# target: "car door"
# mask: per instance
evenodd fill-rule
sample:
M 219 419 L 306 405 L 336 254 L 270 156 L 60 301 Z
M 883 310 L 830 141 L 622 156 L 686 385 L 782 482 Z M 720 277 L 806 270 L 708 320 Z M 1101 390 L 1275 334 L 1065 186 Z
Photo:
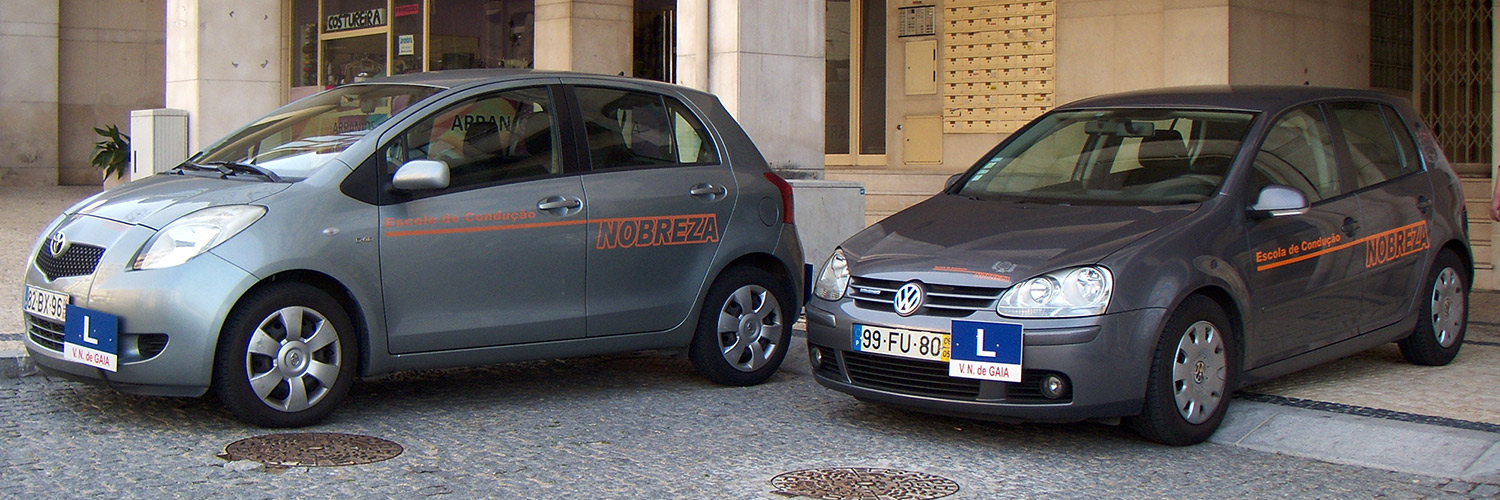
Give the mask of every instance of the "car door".
M 1255 219 L 1247 223 L 1248 256 L 1247 282 L 1254 320 L 1246 340 L 1247 370 L 1325 345 L 1354 333 L 1361 304 L 1360 278 L 1364 256 L 1350 244 L 1367 234 L 1360 220 L 1359 202 L 1338 163 L 1331 132 L 1320 106 L 1308 106 L 1280 116 L 1267 133 L 1253 161 L 1254 193 L 1271 183 L 1300 189 L 1312 204 L 1307 214 Z
M 398 194 L 398 201 L 381 207 L 380 255 L 390 348 L 395 354 L 490 346 L 583 337 L 584 331 L 584 251 L 586 228 L 581 180 L 564 168 L 555 87 L 535 86 L 482 93 L 458 100 L 409 127 L 383 149 L 387 177 L 408 161 L 423 159 L 441 160 L 448 166 L 450 181 L 447 188 Z
M 592 169 L 582 179 L 588 198 L 589 233 L 587 279 L 588 336 L 598 336 L 672 329 L 687 318 L 706 279 L 736 200 L 737 187 L 731 170 L 704 121 L 679 99 L 643 90 L 580 85 L 573 88 Z
M 1408 315 L 1431 260 L 1427 226 L 1432 215 L 1433 186 L 1421 166 L 1414 140 L 1397 113 L 1390 107 L 1368 102 L 1350 102 L 1331 105 L 1344 148 L 1342 150 L 1357 183 L 1362 223 L 1368 230 L 1363 243 L 1363 302 L 1360 324 L 1361 332 L 1367 332 L 1393 323 Z

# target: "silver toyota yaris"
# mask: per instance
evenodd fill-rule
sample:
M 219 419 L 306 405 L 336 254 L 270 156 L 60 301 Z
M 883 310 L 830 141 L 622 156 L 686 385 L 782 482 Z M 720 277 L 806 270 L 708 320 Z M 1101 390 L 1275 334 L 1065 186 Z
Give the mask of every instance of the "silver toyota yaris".
M 169 172 L 102 193 L 67 210 L 38 239 L 25 273 L 24 318 L 28 353 L 48 372 L 105 383 L 125 393 L 198 397 L 211 389 L 237 417 L 262 426 L 301 426 L 321 420 L 342 400 L 354 378 L 401 370 L 448 367 L 648 349 L 686 348 L 698 372 L 717 383 L 748 386 L 766 380 L 782 363 L 802 300 L 803 256 L 793 223 L 791 187 L 772 171 L 749 138 L 712 95 L 656 82 L 579 74 L 500 70 L 475 70 L 410 75 L 343 86 L 289 104 L 229 135 Z

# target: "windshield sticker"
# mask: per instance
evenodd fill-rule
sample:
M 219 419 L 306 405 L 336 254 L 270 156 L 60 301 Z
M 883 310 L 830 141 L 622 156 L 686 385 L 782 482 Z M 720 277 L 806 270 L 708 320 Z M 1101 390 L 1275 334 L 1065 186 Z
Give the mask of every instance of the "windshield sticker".
M 715 213 L 673 216 L 608 219 L 600 220 L 597 232 L 596 249 L 636 248 L 657 246 L 714 243 L 719 241 L 720 236 Z
M 1005 275 L 971 270 L 957 267 L 941 266 L 935 266 L 932 270 L 943 272 L 951 272 L 968 274 L 978 278 L 1002 282 L 1008 285 L 1012 282 L 1012 278 Z M 1012 264 L 1010 269 L 1014 269 L 1014 264 Z
M 1372 268 L 1426 250 L 1430 247 L 1429 234 L 1426 220 L 1418 222 L 1351 241 L 1345 241 L 1341 235 L 1335 234 L 1265 251 L 1255 251 L 1256 271 L 1264 271 L 1365 244 L 1365 268 Z

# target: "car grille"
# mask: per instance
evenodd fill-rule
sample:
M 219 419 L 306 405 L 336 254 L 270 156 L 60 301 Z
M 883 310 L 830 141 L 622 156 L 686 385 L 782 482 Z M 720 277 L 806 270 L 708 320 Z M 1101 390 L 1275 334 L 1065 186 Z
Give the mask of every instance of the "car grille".
M 64 277 L 83 276 L 94 273 L 104 251 L 102 247 L 83 244 L 72 244 L 60 255 L 53 255 L 49 245 L 44 245 L 36 258 L 36 264 L 49 281 Z
M 982 381 L 948 376 L 948 363 L 867 354 L 845 351 L 843 357 L 849 380 L 855 385 L 903 394 L 961 401 L 975 401 L 980 399 Z M 1004 402 L 1026 404 L 1058 404 L 1071 402 L 1071 393 L 1059 399 L 1049 399 L 1042 395 L 1040 381 L 1045 375 L 1057 373 L 1043 370 L 1022 370 L 1022 380 L 1018 383 L 999 383 L 1004 392 L 985 397 L 985 401 L 991 401 L 1003 398 Z
M 949 377 L 947 363 L 865 354 L 845 351 L 843 356 L 850 381 L 857 385 L 899 393 L 948 399 L 977 400 L 980 388 L 980 380 Z
M 27 328 L 29 336 L 34 342 L 47 349 L 58 352 L 62 352 L 65 335 L 64 325 L 32 316 L 27 315 Z
M 954 317 L 964 317 L 975 311 L 994 310 L 997 299 L 1005 288 L 977 287 L 922 283 L 926 288 L 926 301 L 923 306 L 922 313 L 928 315 Z M 853 277 L 851 281 L 850 294 L 856 306 L 865 309 L 890 312 L 895 310 L 893 305 L 895 293 L 905 282 L 861 277 Z

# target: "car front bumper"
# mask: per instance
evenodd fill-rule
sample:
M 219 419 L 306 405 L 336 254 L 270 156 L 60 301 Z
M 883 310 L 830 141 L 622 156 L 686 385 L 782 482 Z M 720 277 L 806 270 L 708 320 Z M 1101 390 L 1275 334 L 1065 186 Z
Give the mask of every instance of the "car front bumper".
M 859 308 L 847 299 L 836 303 L 814 298 L 807 308 L 808 340 L 815 378 L 821 385 L 860 398 L 932 413 L 996 420 L 1063 421 L 1129 416 L 1140 412 L 1150 366 L 1165 316 L 1165 309 L 1144 309 L 1084 318 L 1052 319 L 1007 319 L 993 312 L 977 312 L 963 318 L 922 316 L 902 317 L 892 313 Z M 925 331 L 950 332 L 952 320 L 1021 324 L 1023 329 L 1022 382 L 1016 383 L 948 377 L 946 363 L 855 352 L 852 348 L 855 323 Z M 1070 386 L 1066 395 L 1054 400 L 1039 391 L 1040 381 L 1047 375 L 1060 375 Z
M 92 217 L 75 217 L 63 225 L 71 241 L 104 248 L 93 273 L 48 279 L 35 262 L 38 248 L 30 252 L 24 279 L 26 285 L 69 295 L 74 305 L 118 316 L 118 371 L 112 372 L 65 360 L 62 352 L 63 324 L 23 312 L 25 348 L 39 367 L 46 372 L 88 382 L 102 382 L 121 392 L 145 395 L 174 396 L 200 396 L 209 388 L 219 331 L 236 298 L 256 282 L 252 275 L 211 253 L 202 254 L 176 267 L 132 272 L 129 268 L 137 250 L 155 232 L 151 229 Z

